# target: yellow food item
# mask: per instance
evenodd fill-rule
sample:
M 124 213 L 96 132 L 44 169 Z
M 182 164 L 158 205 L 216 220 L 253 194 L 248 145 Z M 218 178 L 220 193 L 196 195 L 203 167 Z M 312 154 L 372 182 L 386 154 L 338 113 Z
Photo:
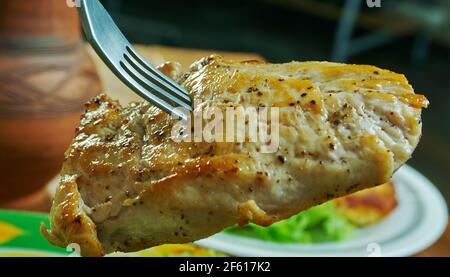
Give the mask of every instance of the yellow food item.
M 225 257 L 226 255 L 220 252 L 209 249 L 204 248 L 191 244 L 167 244 L 163 245 L 154 247 L 144 250 L 138 252 L 130 253 L 123 253 L 117 252 L 107 256 L 114 257 L 169 257 Z
M 0 221 L 0 244 L 2 244 L 6 243 L 23 234 L 23 230 L 22 230 L 14 225 L 13 225 L 9 223 Z
M 364 226 L 371 225 L 378 222 L 392 212 L 397 205 L 397 200 L 394 186 L 392 182 L 391 182 L 372 188 L 360 191 L 350 195 L 335 200 L 337 208 L 349 221 L 359 226 Z

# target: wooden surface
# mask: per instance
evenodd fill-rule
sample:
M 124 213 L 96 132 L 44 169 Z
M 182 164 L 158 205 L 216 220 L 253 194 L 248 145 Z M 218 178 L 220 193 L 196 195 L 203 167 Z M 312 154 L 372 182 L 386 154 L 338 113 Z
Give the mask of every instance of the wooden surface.
M 439 240 L 430 247 L 416 255 L 416 256 L 421 257 L 450 257 L 450 225 L 447 225 L 446 231 L 444 233 Z
M 179 61 L 185 70 L 194 61 L 204 56 L 214 53 L 220 54 L 229 59 L 238 60 L 261 59 L 262 57 L 256 54 L 244 53 L 237 53 L 221 52 L 198 50 L 172 48 L 156 46 L 137 46 L 137 48 L 141 54 L 148 59 L 149 62 L 155 65 L 168 61 Z M 105 93 L 116 99 L 119 99 L 122 104 L 137 100 L 140 98 L 122 84 L 95 55 L 96 54 L 91 51 L 101 79 Z M 433 245 L 424 251 L 416 255 L 420 257 L 441 256 L 445 256 L 450 257 L 450 226 L 448 226 L 442 237 Z M 56 184 L 56 179 L 50 187 L 52 191 Z

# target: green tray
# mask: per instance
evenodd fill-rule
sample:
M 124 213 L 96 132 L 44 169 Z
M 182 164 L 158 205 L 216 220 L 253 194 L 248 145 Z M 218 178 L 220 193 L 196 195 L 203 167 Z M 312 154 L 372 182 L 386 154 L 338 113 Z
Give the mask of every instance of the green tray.
M 49 222 L 48 215 L 39 213 L 3 210 L 0 210 L 0 257 L 77 257 L 71 248 L 66 249 L 53 246 L 40 234 L 40 225 L 43 221 L 49 228 Z M 114 253 L 107 256 L 132 257 L 177 257 L 182 256 L 197 257 L 210 257 L 225 256 L 225 254 L 212 250 L 189 244 L 182 245 L 163 245 L 132 253 Z
M 42 221 L 49 227 L 49 222 L 48 215 L 40 213 L 16 211 L 4 210 L 0 210 L 0 257 L 11 256 L 15 257 L 20 256 L 44 257 L 67 256 L 73 251 L 67 251 L 63 248 L 53 246 L 40 234 L 40 225 Z

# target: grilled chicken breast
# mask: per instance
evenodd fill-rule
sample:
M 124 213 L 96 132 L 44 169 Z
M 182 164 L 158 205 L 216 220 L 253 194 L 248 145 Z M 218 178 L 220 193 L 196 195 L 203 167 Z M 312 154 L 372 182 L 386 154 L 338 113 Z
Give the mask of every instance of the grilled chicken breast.
M 425 96 L 415 94 L 404 75 L 366 65 L 349 65 L 325 62 L 294 62 L 283 64 L 268 64 L 256 61 L 232 62 L 213 55 L 202 59 L 193 64 L 187 73 L 181 74 L 174 63 L 163 64 L 160 70 L 179 81 L 203 107 L 279 107 L 279 145 L 274 153 L 262 153 L 263 142 L 175 142 L 171 137 L 171 129 L 177 121 L 144 101 L 124 107 L 102 94 L 88 103 L 75 138 L 67 151 L 51 213 L 51 230 L 42 225 L 42 232 L 51 243 L 64 247 L 71 243 L 79 243 L 84 256 L 99 256 L 115 251 L 133 251 L 161 244 L 190 242 L 207 237 L 231 225 L 251 222 L 261 225 L 269 225 L 322 202 L 389 181 L 392 174 L 409 159 L 421 136 L 421 109 L 428 105 Z

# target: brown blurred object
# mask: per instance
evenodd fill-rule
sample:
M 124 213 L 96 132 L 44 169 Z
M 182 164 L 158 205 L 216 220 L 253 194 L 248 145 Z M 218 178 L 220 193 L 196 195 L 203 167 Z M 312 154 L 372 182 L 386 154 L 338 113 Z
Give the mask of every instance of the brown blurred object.
M 343 213 L 346 218 L 353 223 L 359 226 L 365 226 L 377 223 L 391 213 L 397 207 L 397 200 L 394 186 L 390 181 L 388 183 L 375 187 L 357 192 L 348 196 L 337 199 L 336 200 L 337 207 L 341 213 Z
M 444 233 L 439 240 L 432 245 L 432 246 L 414 256 L 421 257 L 450 257 L 450 224 L 448 224 L 446 229 Z
M 45 185 L 59 171 L 63 158 L 63 154 L 73 137 L 86 101 L 101 91 L 100 82 L 92 62 L 86 51 L 82 41 L 76 9 L 68 7 L 66 1 L 56 0 L 41 0 L 37 1 L 21 0 L 3 0 L 0 12 L 0 208 L 32 209 L 47 210 L 50 204 L 49 198 Z

